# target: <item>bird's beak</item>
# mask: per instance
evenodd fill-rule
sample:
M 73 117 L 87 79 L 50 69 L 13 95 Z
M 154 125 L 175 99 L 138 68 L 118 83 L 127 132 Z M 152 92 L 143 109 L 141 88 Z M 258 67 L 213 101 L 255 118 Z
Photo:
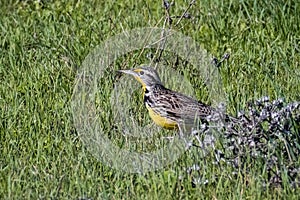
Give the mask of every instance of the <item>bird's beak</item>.
M 136 72 L 135 72 L 132 70 L 118 70 L 118 72 L 119 72 L 132 75 L 135 76 L 137 76 Z
M 140 82 L 144 87 L 145 85 L 143 81 L 142 81 L 138 74 L 138 73 L 133 70 L 119 70 L 117 71 L 123 73 L 133 75 L 136 80 Z

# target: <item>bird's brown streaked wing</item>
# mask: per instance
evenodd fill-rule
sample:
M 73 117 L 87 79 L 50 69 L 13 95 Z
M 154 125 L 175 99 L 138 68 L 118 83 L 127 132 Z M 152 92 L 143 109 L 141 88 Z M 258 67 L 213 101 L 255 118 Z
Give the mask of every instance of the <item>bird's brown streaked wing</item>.
M 213 110 L 214 109 L 209 106 L 204 104 L 192 98 L 176 92 L 167 89 L 165 90 L 158 91 L 154 93 L 153 98 L 157 98 L 155 100 L 156 104 L 153 108 L 154 112 L 159 112 L 161 116 L 173 118 L 178 120 L 179 119 L 186 121 L 194 121 L 196 117 L 203 118 L 204 118 L 211 114 Z

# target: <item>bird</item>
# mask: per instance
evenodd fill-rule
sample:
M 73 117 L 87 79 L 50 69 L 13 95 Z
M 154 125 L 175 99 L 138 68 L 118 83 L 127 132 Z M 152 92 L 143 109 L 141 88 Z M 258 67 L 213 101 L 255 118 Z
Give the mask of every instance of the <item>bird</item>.
M 120 72 L 126 74 L 132 75 L 142 86 L 143 93 L 142 94 L 144 103 L 148 111 L 150 116 L 154 123 L 163 128 L 172 130 L 174 129 L 178 129 L 181 131 L 186 130 L 190 130 L 200 121 L 205 122 L 207 117 L 218 111 L 216 109 L 191 97 L 181 93 L 172 90 L 165 87 L 161 80 L 157 71 L 153 68 L 149 66 L 139 66 L 139 67 L 127 70 L 117 70 Z

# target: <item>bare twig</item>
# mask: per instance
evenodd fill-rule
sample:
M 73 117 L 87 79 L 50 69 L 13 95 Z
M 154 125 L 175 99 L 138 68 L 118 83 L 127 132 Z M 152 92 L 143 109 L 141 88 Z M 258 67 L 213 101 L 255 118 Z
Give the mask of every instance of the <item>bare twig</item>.
M 183 18 L 189 18 L 186 16 L 190 16 L 189 17 L 191 16 L 187 13 L 190 8 L 194 5 L 196 0 L 192 0 L 189 5 L 180 17 L 176 24 L 174 25 L 176 26 L 180 23 Z
M 229 53 L 225 53 L 221 59 L 220 61 L 216 58 L 214 57 L 212 61 L 212 63 L 215 67 L 219 68 L 220 66 L 224 61 L 229 59 L 230 58 L 230 54 Z
M 171 17 L 170 16 L 170 11 L 169 13 L 170 9 L 170 8 L 173 4 L 174 3 L 170 3 L 166 0 L 163 0 L 163 4 L 165 9 L 166 16 L 166 20 L 168 21 L 170 27 L 172 25 L 172 21 L 173 22 Z

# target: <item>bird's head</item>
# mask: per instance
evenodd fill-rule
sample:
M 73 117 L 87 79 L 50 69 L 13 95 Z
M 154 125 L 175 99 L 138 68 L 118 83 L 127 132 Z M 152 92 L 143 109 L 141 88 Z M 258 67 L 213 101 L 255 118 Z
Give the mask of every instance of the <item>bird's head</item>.
M 127 74 L 133 75 L 135 79 L 139 81 L 142 85 L 144 87 L 151 87 L 151 86 L 159 84 L 162 85 L 162 83 L 156 70 L 150 67 L 145 66 L 141 66 L 143 67 L 140 67 L 128 70 L 120 70 L 118 71 Z

